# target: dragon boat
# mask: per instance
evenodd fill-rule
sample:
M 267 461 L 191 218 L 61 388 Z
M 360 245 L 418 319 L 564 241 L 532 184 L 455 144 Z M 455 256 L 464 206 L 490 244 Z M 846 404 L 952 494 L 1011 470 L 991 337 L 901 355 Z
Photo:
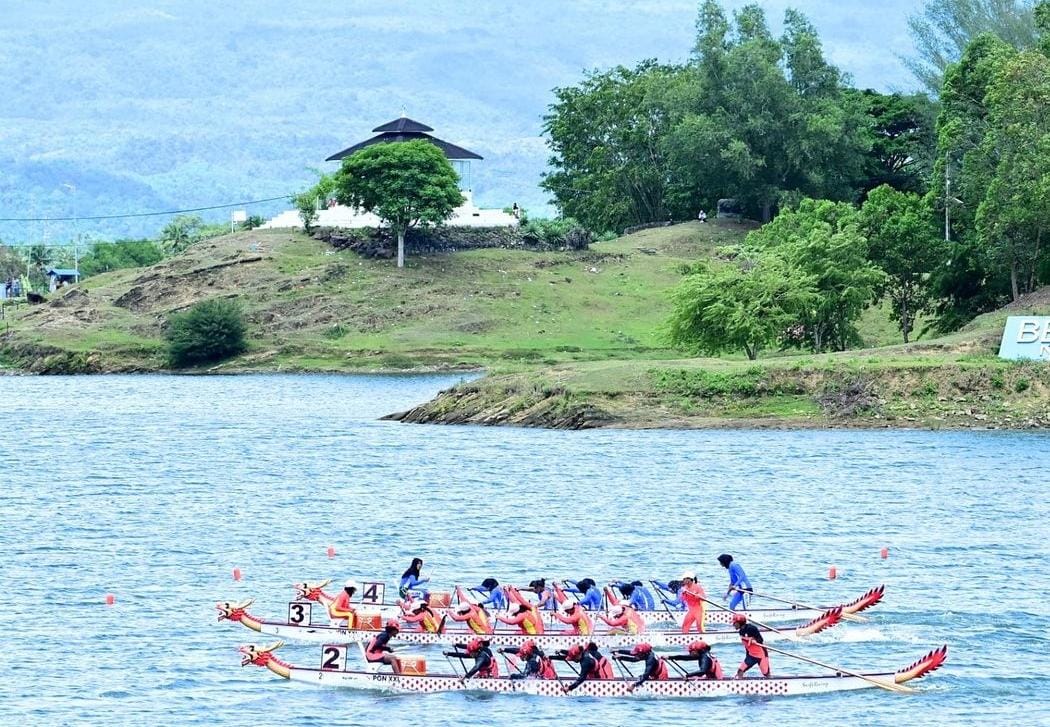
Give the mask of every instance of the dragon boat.
M 880 584 L 850 602 L 837 605 L 807 607 L 749 608 L 739 612 L 758 623 L 775 623 L 813 620 L 830 610 L 840 607 L 844 617 L 854 616 L 878 604 L 884 598 L 885 586 Z M 402 613 L 400 605 L 383 603 L 385 585 L 377 582 L 367 582 L 363 584 L 362 597 L 354 604 L 369 606 L 384 619 L 399 617 Z M 335 597 L 324 590 L 331 582 L 331 578 L 318 582 L 302 582 L 293 584 L 298 602 L 318 603 L 327 610 Z M 686 612 L 665 610 L 637 610 L 648 626 L 672 623 L 681 626 Z M 706 614 L 705 623 L 711 625 L 727 625 L 731 623 L 733 612 L 710 607 Z M 450 593 L 437 593 L 432 596 L 432 606 L 437 615 L 445 615 L 449 610 L 453 601 Z M 540 610 L 548 624 L 557 625 L 551 611 Z
M 509 628 L 495 629 L 484 636 L 493 646 L 517 647 L 529 639 L 545 650 L 567 649 L 583 640 L 592 641 L 604 648 L 630 647 L 642 639 L 656 648 L 684 647 L 696 640 L 704 640 L 710 644 L 733 643 L 739 641 L 738 631 L 728 629 L 688 633 L 666 630 L 647 630 L 640 635 L 613 630 L 598 630 L 586 636 L 559 630 L 531 636 Z M 299 641 L 327 644 L 337 643 L 346 644 L 368 642 L 379 632 L 381 622 L 377 615 L 364 614 L 375 628 L 349 628 L 327 625 L 313 625 L 309 621 L 294 623 L 294 616 L 288 621 L 265 620 L 249 613 L 247 609 L 255 602 L 252 598 L 241 602 L 221 602 L 216 604 L 219 621 L 237 622 L 254 631 L 261 633 Z M 478 635 L 458 623 L 445 621 L 439 632 L 413 631 L 406 626 L 396 637 L 399 642 L 418 645 L 450 645 Z M 839 623 L 842 616 L 841 608 L 834 608 L 801 626 L 775 630 L 764 627 L 760 630 L 766 642 L 788 639 L 792 640 L 816 634 Z
M 705 680 L 689 680 L 679 677 L 647 682 L 632 692 L 630 688 L 636 679 L 628 676 L 610 679 L 588 680 L 568 695 L 564 690 L 576 677 L 559 675 L 557 679 L 512 679 L 507 676 L 462 680 L 459 673 L 426 674 L 425 663 L 416 658 L 415 665 L 422 673 L 410 674 L 383 673 L 375 669 L 356 670 L 346 668 L 346 647 L 323 647 L 321 668 L 297 666 L 279 659 L 274 652 L 284 643 L 279 641 L 269 646 L 246 645 L 240 648 L 243 666 L 254 665 L 265 668 L 285 679 L 323 685 L 402 693 L 427 693 L 461 691 L 526 694 L 550 697 L 657 698 L 707 698 L 737 696 L 789 696 L 826 693 L 882 687 L 888 688 L 921 678 L 939 668 L 947 659 L 947 647 L 943 646 L 930 652 L 909 666 L 894 672 L 883 672 L 758 678 Z

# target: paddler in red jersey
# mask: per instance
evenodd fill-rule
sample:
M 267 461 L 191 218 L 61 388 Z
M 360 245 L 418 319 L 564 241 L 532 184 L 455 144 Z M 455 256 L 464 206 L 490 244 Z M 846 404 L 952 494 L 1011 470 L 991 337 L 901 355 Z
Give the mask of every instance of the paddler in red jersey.
M 536 606 L 520 603 L 511 606 L 510 613 L 506 616 L 496 614 L 496 618 L 500 622 L 510 625 L 517 626 L 521 634 L 535 635 L 544 633 L 544 624 Z
M 745 658 L 738 668 L 735 678 L 740 679 L 753 666 L 758 665 L 763 676 L 767 678 L 771 677 L 771 672 L 768 651 L 763 645 L 763 638 L 761 633 L 755 625 L 748 622 L 747 618 L 743 613 L 738 613 L 733 616 L 733 625 L 738 631 L 745 649 Z
M 452 652 L 442 652 L 445 656 L 458 658 L 462 660 L 473 657 L 474 665 L 460 679 L 461 684 L 472 677 L 485 678 L 497 678 L 499 674 L 498 664 L 491 650 L 489 641 L 476 638 L 465 644 L 455 644 L 456 650 Z
M 347 580 L 343 589 L 328 606 L 328 611 L 333 626 L 341 626 L 345 622 L 347 628 L 352 629 L 356 627 L 356 610 L 352 607 L 350 602 L 359 587 L 355 580 Z
M 672 655 L 664 658 L 671 661 L 688 661 L 697 660 L 697 670 L 686 673 L 686 679 L 707 679 L 714 680 L 723 678 L 723 671 L 719 662 L 711 653 L 711 648 L 705 641 L 694 641 L 688 647 L 687 654 Z
M 596 643 L 591 642 L 585 647 L 578 645 L 572 647 L 568 650 L 550 658 L 573 662 L 579 662 L 579 675 L 575 681 L 567 687 L 563 686 L 563 691 L 567 693 L 572 691 L 585 681 L 589 679 L 598 679 L 602 680 L 614 678 L 612 667 L 610 660 L 600 652 Z
M 386 624 L 384 630 L 372 638 L 365 648 L 365 660 L 370 663 L 381 663 L 390 665 L 395 673 L 401 673 L 400 662 L 393 653 L 393 648 L 389 646 L 389 640 L 399 633 L 400 627 L 397 619 L 389 619 Z
M 598 614 L 598 618 L 610 626 L 613 633 L 625 633 L 635 635 L 644 633 L 646 626 L 644 618 L 630 605 L 622 603 L 613 606 L 610 610 L 608 617 L 603 614 Z
M 631 650 L 616 650 L 613 657 L 620 661 L 633 662 L 645 662 L 645 668 L 640 678 L 628 687 L 628 692 L 632 692 L 638 687 L 650 680 L 659 681 L 668 680 L 668 669 L 665 661 L 654 653 L 651 645 L 647 643 L 636 644 Z
M 571 634 L 580 635 L 589 635 L 593 633 L 594 629 L 593 622 L 580 604 L 570 598 L 566 598 L 558 611 L 552 612 L 553 618 L 571 627 L 564 632 Z
M 403 613 L 402 619 L 407 622 L 418 624 L 420 632 L 433 633 L 439 633 L 443 630 L 445 619 L 438 616 L 436 612 L 432 610 L 429 604 L 429 597 L 426 600 L 415 603 L 411 608 Z M 402 606 L 403 612 L 406 606 Z
M 682 587 L 679 593 L 679 597 L 685 606 L 686 612 L 682 627 L 682 633 L 689 633 L 694 626 L 697 633 L 702 633 L 704 628 L 706 595 L 702 586 L 697 582 L 695 574 L 690 571 L 681 576 Z
M 493 626 L 489 619 L 487 612 L 482 608 L 468 601 L 461 601 L 449 615 L 454 620 L 458 622 L 465 622 L 470 629 L 477 634 L 491 634 L 493 631 Z

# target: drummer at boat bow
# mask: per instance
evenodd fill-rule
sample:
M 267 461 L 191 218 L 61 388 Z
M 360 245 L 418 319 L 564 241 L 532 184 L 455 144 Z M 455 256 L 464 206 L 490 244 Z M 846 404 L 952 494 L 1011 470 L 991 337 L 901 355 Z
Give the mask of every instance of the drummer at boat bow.
M 495 678 L 499 676 L 498 665 L 491 650 L 489 641 L 475 638 L 467 644 L 455 644 L 456 651 L 450 652 L 443 652 L 445 656 L 457 658 L 464 660 L 468 658 L 473 658 L 475 664 L 460 679 L 461 683 L 475 676 L 482 678 Z
M 373 637 L 365 648 L 365 658 L 368 663 L 383 663 L 391 666 L 396 674 L 400 671 L 399 660 L 393 655 L 394 649 L 388 645 L 390 640 L 399 633 L 400 627 L 397 619 L 389 619 L 386 624 L 384 630 Z
M 734 561 L 733 556 L 729 554 L 720 554 L 717 559 L 722 566 L 727 569 L 730 581 L 726 596 L 729 600 L 728 606 L 731 610 L 735 610 L 745 604 L 745 593 L 752 592 L 752 586 L 742 566 Z
M 697 660 L 698 670 L 686 673 L 685 678 L 690 679 L 723 679 L 723 671 L 719 662 L 711 653 L 710 645 L 703 641 L 694 641 L 689 645 L 687 654 L 672 655 L 664 658 L 676 662 Z
M 638 687 L 650 680 L 661 681 L 668 679 L 668 670 L 666 662 L 654 653 L 651 645 L 647 643 L 636 644 L 631 650 L 617 650 L 613 652 L 616 659 L 622 662 L 645 662 L 645 668 L 640 678 L 627 688 L 631 693 Z
M 328 608 L 333 625 L 343 625 L 344 621 L 347 628 L 352 629 L 356 627 L 356 612 L 350 602 L 359 587 L 355 580 L 347 580 L 343 589 L 330 604 Z
M 738 613 L 733 616 L 733 625 L 738 631 L 745 649 L 745 658 L 739 667 L 735 676 L 739 679 L 753 666 L 758 665 L 763 677 L 770 678 L 771 672 L 768 651 L 763 645 L 763 637 L 757 626 L 748 622 L 747 617 L 743 614 Z
M 591 642 L 585 647 L 577 645 L 550 658 L 573 662 L 579 662 L 579 674 L 576 680 L 567 687 L 563 687 L 564 692 L 571 692 L 588 679 L 613 679 L 613 673 L 610 660 L 600 652 L 596 643 Z

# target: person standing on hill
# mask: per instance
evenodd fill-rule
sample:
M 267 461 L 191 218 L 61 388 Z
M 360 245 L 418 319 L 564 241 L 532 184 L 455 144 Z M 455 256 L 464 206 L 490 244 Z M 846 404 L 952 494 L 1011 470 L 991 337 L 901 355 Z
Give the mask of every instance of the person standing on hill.
M 729 600 L 728 606 L 730 610 L 736 610 L 741 606 L 745 606 L 745 594 L 752 591 L 752 586 L 742 566 L 734 561 L 733 556 L 729 554 L 720 554 L 717 559 L 722 566 L 727 569 L 730 581 L 726 596 Z

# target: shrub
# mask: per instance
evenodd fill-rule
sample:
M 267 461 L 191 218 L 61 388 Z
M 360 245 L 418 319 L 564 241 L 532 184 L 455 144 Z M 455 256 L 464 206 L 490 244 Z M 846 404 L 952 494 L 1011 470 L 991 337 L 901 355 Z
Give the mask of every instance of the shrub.
M 246 351 L 245 325 L 240 307 L 236 302 L 222 299 L 214 299 L 198 303 L 185 312 L 170 315 L 166 335 L 169 346 L 169 361 L 173 367 L 184 367 L 219 361 Z
M 1031 384 L 1029 380 L 1024 378 L 1022 378 L 1017 380 L 1015 384 L 1014 389 L 1016 393 L 1022 393 L 1030 388 Z

